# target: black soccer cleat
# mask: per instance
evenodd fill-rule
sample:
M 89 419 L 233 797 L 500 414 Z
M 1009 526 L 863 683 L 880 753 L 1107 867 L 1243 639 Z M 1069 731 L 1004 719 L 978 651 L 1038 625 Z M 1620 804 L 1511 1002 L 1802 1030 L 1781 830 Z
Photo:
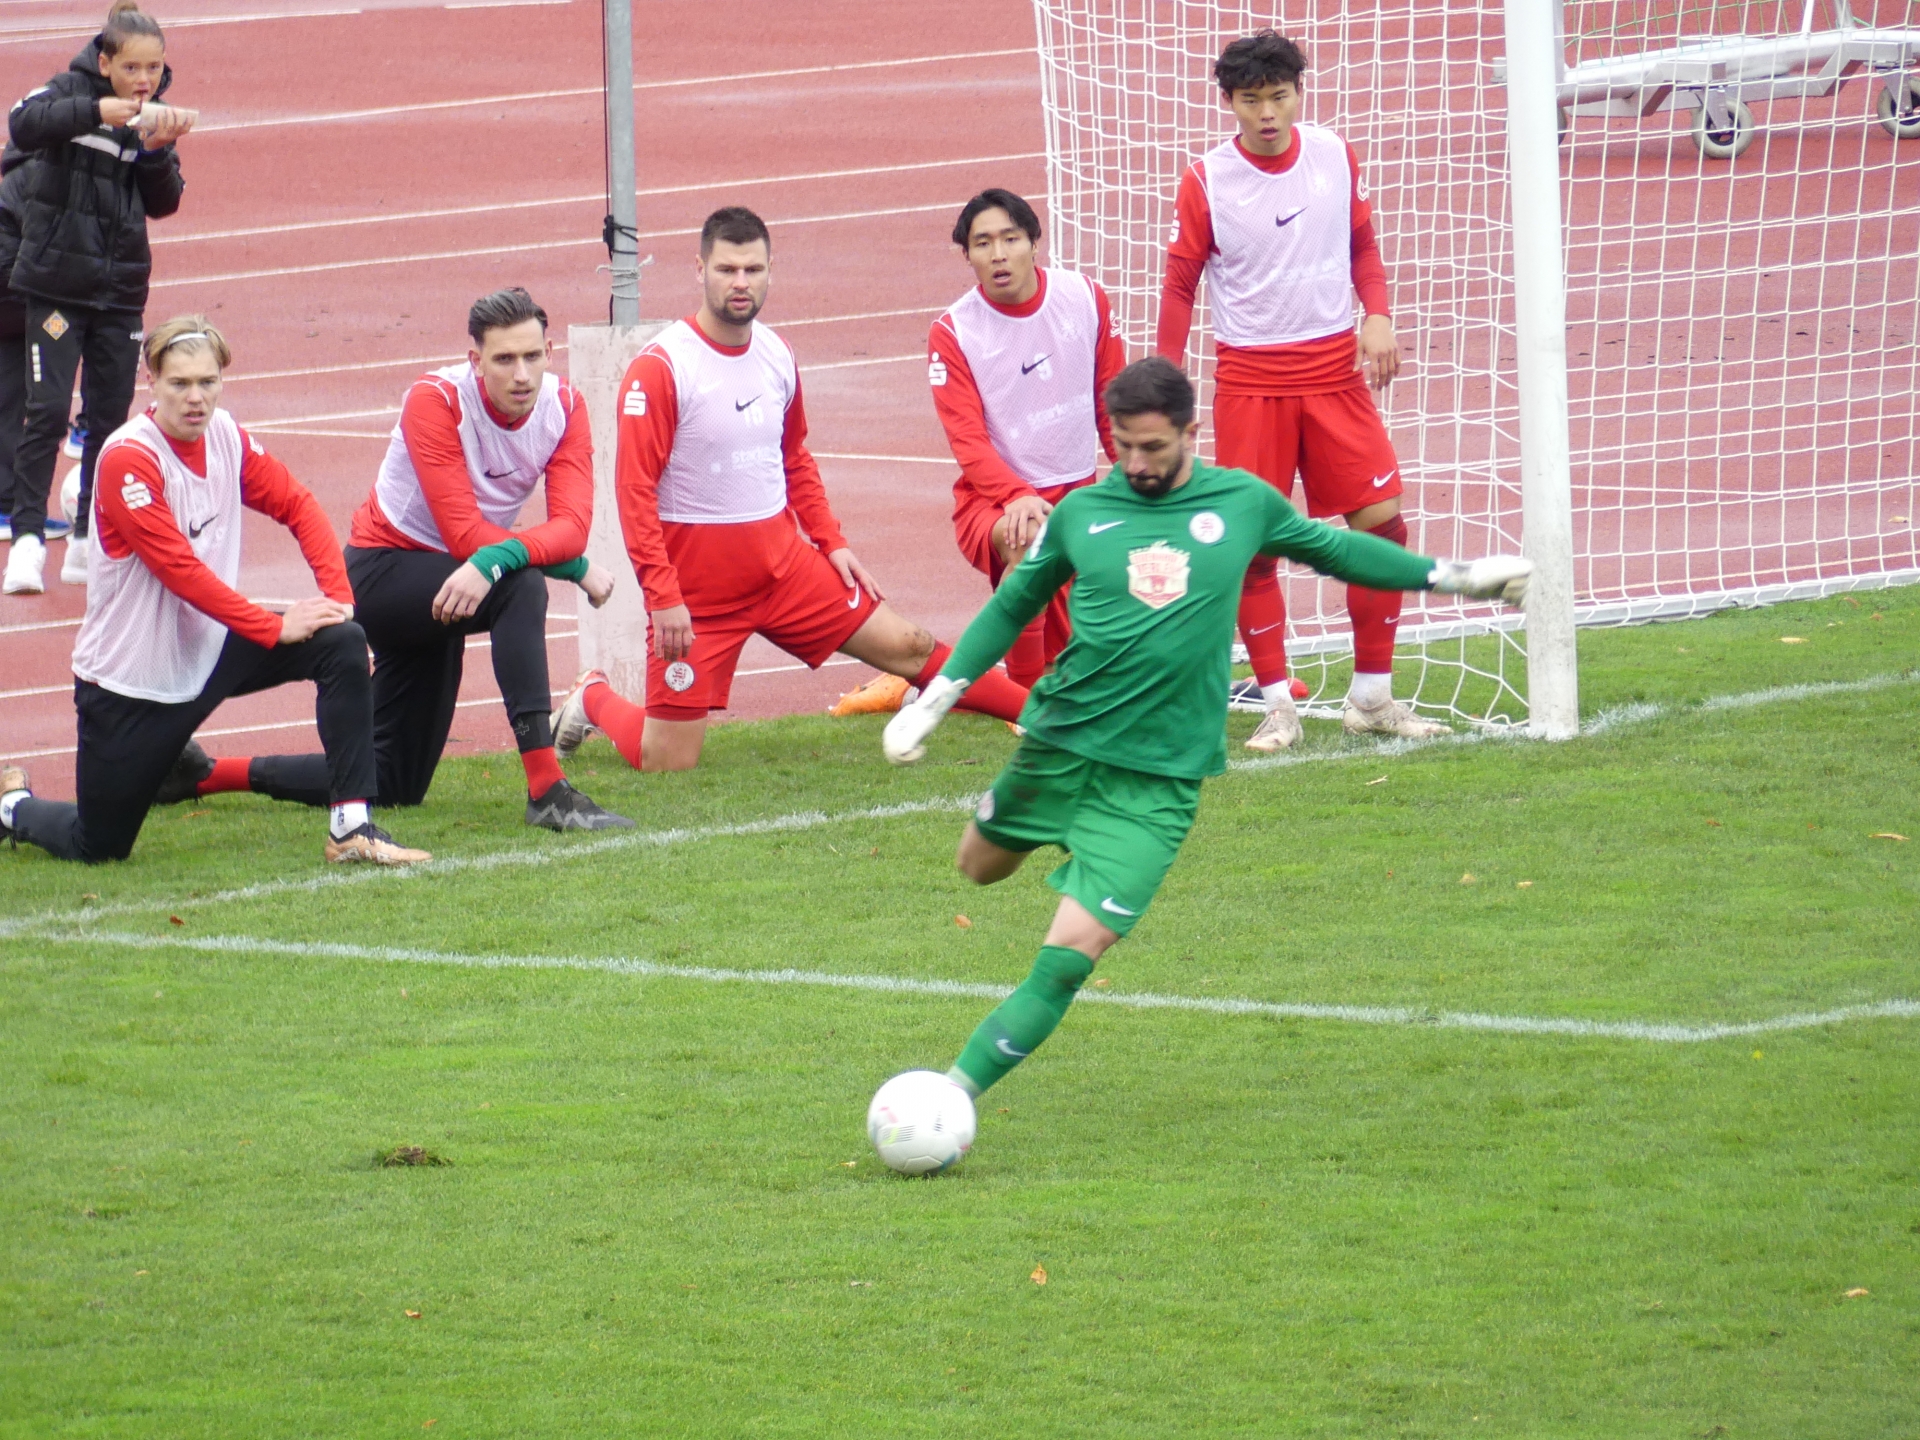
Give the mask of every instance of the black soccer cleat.
M 29 777 L 24 768 L 17 766 L 8 766 L 0 769 L 0 797 L 16 792 L 22 792 L 31 796 Z M 18 844 L 12 828 L 0 821 L 0 840 Z
M 214 761 L 195 741 L 190 739 L 163 781 L 154 799 L 154 804 L 172 804 L 197 798 L 199 784 L 210 778 L 214 770 Z
M 635 821 L 605 810 L 564 780 L 558 781 L 539 797 L 528 799 L 525 823 L 559 832 L 574 830 L 590 831 L 635 828 Z

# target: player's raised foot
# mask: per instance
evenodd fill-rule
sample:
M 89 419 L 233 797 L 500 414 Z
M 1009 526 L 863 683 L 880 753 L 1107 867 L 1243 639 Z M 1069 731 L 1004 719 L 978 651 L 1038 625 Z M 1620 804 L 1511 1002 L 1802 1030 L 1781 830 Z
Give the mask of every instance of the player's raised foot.
M 1255 731 L 1244 743 L 1244 748 L 1265 753 L 1272 753 L 1291 748 L 1301 739 L 1303 732 L 1302 726 L 1292 698 L 1288 696 L 1269 709 Z
M 0 805 L 15 795 L 23 797 L 30 796 L 29 778 L 23 767 L 9 766 L 0 770 Z M 10 822 L 12 808 L 8 807 L 0 818 L 0 840 L 13 840 L 13 832 Z
M 893 714 L 902 709 L 910 685 L 906 679 L 889 674 L 881 674 L 853 690 L 842 695 L 828 712 L 831 716 L 842 717 L 872 714 Z
M 588 687 L 595 684 L 610 684 L 608 676 L 602 670 L 591 669 L 582 673 L 550 720 L 555 754 L 561 760 L 569 759 L 595 729 L 587 715 L 584 701 Z
M 367 863 L 385 866 L 398 866 L 429 862 L 432 858 L 429 852 L 399 846 L 387 833 L 368 821 L 338 840 L 329 835 L 325 847 L 326 860 L 331 864 Z
M 1430 738 L 1451 733 L 1451 726 L 1419 715 L 1404 703 L 1390 699 L 1377 706 L 1362 706 L 1349 697 L 1343 710 L 1343 729 L 1351 735 L 1382 735 L 1411 739 Z
M 559 832 L 574 830 L 592 831 L 635 828 L 635 821 L 605 810 L 564 780 L 557 782 L 539 797 L 528 799 L 525 823 Z
M 29 534 L 14 540 L 11 545 L 0 590 L 9 595 L 35 595 L 45 593 L 44 569 L 46 554 L 45 544 L 38 536 Z
M 154 804 L 171 804 L 197 798 L 199 784 L 210 778 L 214 771 L 214 761 L 195 741 L 189 740 L 155 795 Z

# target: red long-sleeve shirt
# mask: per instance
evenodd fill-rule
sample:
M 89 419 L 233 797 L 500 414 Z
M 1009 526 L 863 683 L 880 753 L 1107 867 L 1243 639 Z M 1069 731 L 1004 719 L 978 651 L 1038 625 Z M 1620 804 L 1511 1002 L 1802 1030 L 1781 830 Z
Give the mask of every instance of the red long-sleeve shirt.
M 226 585 L 194 552 L 169 503 L 160 466 L 142 446 L 116 442 L 100 453 L 96 474 L 133 475 L 145 484 L 151 502 L 129 510 L 121 483 L 96 487 L 94 537 L 104 553 L 116 560 L 135 554 L 171 593 L 242 637 L 267 648 L 278 644 L 283 620 Z M 242 504 L 285 525 L 293 533 L 321 591 L 336 602 L 352 605 L 353 598 L 336 533 L 314 496 L 242 429 L 243 455 L 241 475 Z M 196 475 L 207 475 L 205 438 L 188 443 L 165 437 L 174 454 Z
M 1003 508 L 1019 498 L 1040 493 L 1012 469 L 992 446 L 982 398 L 957 334 L 944 314 L 931 327 L 929 338 L 930 366 L 944 369 L 944 381 L 932 387 L 935 409 L 962 473 L 955 486 L 956 507 L 963 506 L 973 497 Z M 1114 454 L 1110 423 L 1104 407 L 1104 389 L 1126 364 L 1125 344 L 1114 330 L 1108 298 L 1102 286 L 1092 284 L 1099 321 L 1095 360 L 1095 413 L 1102 448 L 1111 460 Z M 1030 318 L 1046 300 L 1045 271 L 1040 271 L 1041 286 L 1029 300 L 1017 305 L 1002 305 L 987 299 L 993 310 L 1012 318 Z
M 568 415 L 567 427 L 547 466 L 544 480 L 547 520 L 527 529 L 510 531 L 489 523 L 479 512 L 458 431 L 462 416 L 457 388 L 435 376 L 423 377 L 412 385 L 404 401 L 399 425 L 416 477 L 440 535 L 454 559 L 465 560 L 481 547 L 512 538 L 526 545 L 532 567 L 565 563 L 584 554 L 593 517 L 592 439 L 585 404 L 568 384 L 559 385 L 559 398 Z M 352 518 L 349 542 L 358 548 L 428 549 L 393 526 L 372 493 Z M 481 385 L 481 398 L 488 417 L 502 429 L 518 429 L 529 417 L 509 422 L 493 407 Z
M 783 422 L 782 449 L 789 509 L 764 520 L 734 524 L 665 523 L 659 517 L 658 486 L 673 449 L 678 422 L 678 395 L 671 363 L 663 353 L 650 349 L 634 360 L 621 383 L 623 396 L 638 386 L 645 399 L 643 415 L 621 410 L 616 458 L 616 490 L 626 547 L 651 611 L 687 604 L 693 611 L 720 612 L 742 603 L 790 550 L 796 521 L 817 549 L 827 554 L 848 544 L 828 502 L 817 464 L 805 445 L 807 429 L 802 392 L 797 382 Z M 699 332 L 709 345 L 728 355 L 746 354 L 748 346 L 726 347 Z
M 1292 395 L 1320 393 L 1364 385 L 1353 335 L 1343 332 L 1317 340 L 1283 345 L 1240 347 L 1217 343 L 1215 382 L 1219 393 L 1251 395 Z M 1183 173 L 1176 197 L 1177 233 L 1168 253 L 1154 348 L 1159 354 L 1184 367 L 1196 293 L 1209 256 L 1218 252 L 1200 161 Z M 1372 224 L 1370 205 L 1356 154 L 1347 146 L 1352 180 L 1352 231 L 1350 249 L 1352 283 L 1367 315 L 1391 315 L 1385 270 Z M 1298 161 L 1303 143 L 1297 130 L 1288 149 L 1277 157 L 1254 155 L 1235 139 L 1240 154 L 1255 167 L 1270 174 L 1284 173 Z

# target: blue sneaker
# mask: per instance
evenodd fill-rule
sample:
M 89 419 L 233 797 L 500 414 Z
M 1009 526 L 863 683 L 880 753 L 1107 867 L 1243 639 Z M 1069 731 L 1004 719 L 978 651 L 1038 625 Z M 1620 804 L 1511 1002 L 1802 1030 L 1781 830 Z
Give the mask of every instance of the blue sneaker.
M 88 431 L 76 423 L 72 423 L 69 427 L 62 449 L 65 456 L 71 459 L 78 460 L 82 458 Z
M 47 541 L 51 541 L 68 537 L 72 528 L 70 522 L 49 514 L 46 518 L 44 524 L 44 537 Z
M 12 531 L 10 515 L 0 515 L 0 540 L 11 541 Z

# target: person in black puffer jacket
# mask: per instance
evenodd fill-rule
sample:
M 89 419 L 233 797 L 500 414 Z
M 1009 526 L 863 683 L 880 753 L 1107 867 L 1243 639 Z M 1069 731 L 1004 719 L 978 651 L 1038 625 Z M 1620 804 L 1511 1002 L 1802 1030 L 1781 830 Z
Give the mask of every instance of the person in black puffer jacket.
M 0 166 L 0 265 L 0 513 L 11 516 L 15 456 L 22 428 L 26 389 L 25 306 L 8 288 L 20 241 L 19 212 L 26 173 L 18 166 L 8 171 L 0 161 Z
M 131 0 L 116 0 L 101 33 L 58 75 L 14 105 L 0 170 L 23 173 L 17 212 L 19 240 L 10 289 L 25 305 L 26 408 L 14 466 L 12 518 L 14 540 L 4 587 L 9 594 L 41 589 L 44 517 L 57 452 L 65 434 L 75 372 L 84 364 L 82 406 L 89 430 L 81 463 L 82 495 L 71 545 L 83 552 L 94 465 L 104 441 L 125 421 L 133 398 L 151 267 L 146 220 L 176 212 L 184 187 L 173 143 L 191 128 L 196 114 L 158 102 L 171 83 L 160 27 Z

